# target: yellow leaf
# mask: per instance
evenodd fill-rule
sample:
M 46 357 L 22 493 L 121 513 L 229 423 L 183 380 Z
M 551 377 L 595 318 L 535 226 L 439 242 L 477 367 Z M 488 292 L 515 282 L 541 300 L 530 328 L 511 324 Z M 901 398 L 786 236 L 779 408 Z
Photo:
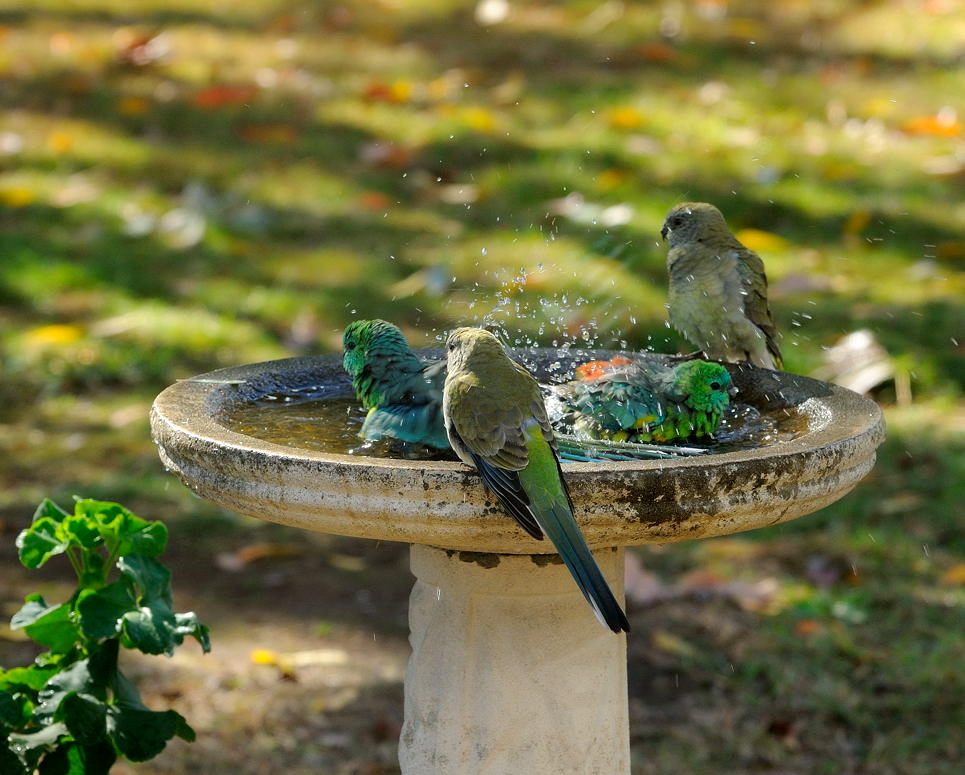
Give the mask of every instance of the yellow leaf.
M 251 652 L 250 659 L 253 664 L 266 665 L 275 665 L 278 661 L 278 654 L 272 650 L 266 649 L 256 649 Z
M 490 133 L 494 131 L 496 127 L 496 122 L 492 113 L 484 108 L 480 107 L 468 107 L 461 112 L 461 120 L 466 126 L 475 131 L 482 133 Z
M 697 653 L 696 649 L 689 643 L 678 636 L 663 630 L 657 629 L 651 633 L 651 642 L 655 648 L 666 653 L 682 657 L 694 657 Z
M 131 116 L 141 115 L 147 112 L 150 107 L 150 102 L 144 98 L 129 96 L 118 99 L 117 109 L 120 114 Z
M 402 79 L 394 81 L 389 88 L 389 96 L 392 101 L 399 103 L 404 103 L 408 102 L 412 99 L 414 88 L 412 82 Z
M 736 234 L 737 239 L 750 249 L 756 252 L 777 252 L 786 250 L 789 244 L 786 240 L 778 235 L 766 231 L 749 228 L 739 230 Z
M 83 335 L 82 330 L 77 326 L 66 324 L 52 324 L 28 330 L 25 335 L 25 343 L 29 346 L 41 347 L 66 345 L 78 341 Z
M 608 191 L 618 187 L 627 180 L 628 176 L 625 171 L 616 169 L 605 169 L 596 178 L 596 183 L 598 188 L 604 191 Z
M 610 126 L 616 129 L 623 130 L 632 130 L 640 128 L 644 122 L 643 114 L 636 108 L 631 106 L 622 106 L 611 109 L 607 115 L 607 120 Z
M 844 233 L 847 235 L 856 235 L 863 231 L 870 221 L 871 217 L 870 213 L 865 210 L 858 210 L 851 213 L 844 226 Z
M 915 117 L 905 122 L 902 126 L 903 131 L 908 134 L 918 136 L 930 136 L 954 138 L 959 136 L 962 132 L 962 126 L 953 111 L 942 111 L 936 115 Z
M 960 586 L 965 585 L 965 563 L 957 563 L 950 568 L 942 575 L 941 580 L 943 584 L 953 586 Z
M 72 136 L 66 132 L 61 130 L 54 130 L 47 138 L 47 145 L 50 150 L 56 154 L 63 154 L 68 152 L 74 147 L 74 140 Z
M 0 189 L 0 204 L 13 208 L 19 208 L 28 206 L 36 200 L 36 194 L 32 189 L 22 187 L 16 187 Z

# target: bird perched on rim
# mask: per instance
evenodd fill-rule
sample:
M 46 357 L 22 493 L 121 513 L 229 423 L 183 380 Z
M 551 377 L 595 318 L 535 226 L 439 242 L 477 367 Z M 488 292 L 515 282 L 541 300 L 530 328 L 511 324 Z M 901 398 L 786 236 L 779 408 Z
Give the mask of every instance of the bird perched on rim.
M 576 368 L 576 379 L 554 388 L 562 410 L 562 421 L 573 426 L 578 435 L 617 441 L 646 442 L 663 442 L 714 435 L 734 390 L 729 372 L 722 364 L 701 360 L 691 360 L 669 365 L 617 356 L 608 361 L 592 361 Z
M 377 319 L 353 321 L 343 332 L 343 367 L 350 377 L 357 397 L 368 412 L 360 433 L 367 441 L 388 437 L 441 449 L 450 448 L 441 411 L 446 368 L 445 360 L 424 362 L 411 350 L 401 330 L 392 323 Z
M 780 369 L 784 363 L 777 342 L 777 332 L 767 299 L 767 281 L 762 259 L 735 238 L 720 211 L 709 203 L 684 203 L 674 206 L 668 214 L 660 233 L 669 245 L 668 257 L 670 323 L 711 360 L 749 361 L 755 365 L 771 369 Z
M 478 471 L 485 485 L 526 532 L 539 541 L 548 536 L 600 621 L 615 632 L 629 632 L 629 623 L 588 548 L 573 515 L 573 506 L 559 463 L 554 436 L 537 380 L 523 367 L 510 358 L 500 342 L 489 332 L 476 328 L 458 328 L 447 339 L 448 372 L 445 382 L 443 412 L 450 444 L 461 460 Z

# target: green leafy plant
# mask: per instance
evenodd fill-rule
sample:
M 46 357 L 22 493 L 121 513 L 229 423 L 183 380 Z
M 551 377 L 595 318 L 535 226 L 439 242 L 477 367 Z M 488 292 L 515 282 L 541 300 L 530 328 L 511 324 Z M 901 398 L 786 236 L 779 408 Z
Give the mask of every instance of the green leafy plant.
M 56 555 L 66 556 L 77 575 L 77 588 L 66 602 L 51 606 L 39 594 L 30 594 L 11 621 L 11 629 L 20 629 L 46 649 L 29 666 L 0 671 L 0 771 L 5 775 L 97 775 L 108 772 L 119 756 L 138 762 L 155 757 L 174 736 L 193 741 L 194 733 L 183 717 L 173 710 L 152 711 L 143 704 L 135 686 L 119 669 L 118 660 L 121 646 L 148 654 L 172 654 L 188 635 L 197 639 L 205 653 L 211 649 L 207 630 L 194 613 L 173 612 L 169 570 L 158 560 L 167 543 L 167 529 L 162 522 L 144 520 L 117 503 L 77 499 L 72 515 L 47 498 L 38 507 L 31 525 L 17 537 L 20 560 L 29 569 L 39 568 Z

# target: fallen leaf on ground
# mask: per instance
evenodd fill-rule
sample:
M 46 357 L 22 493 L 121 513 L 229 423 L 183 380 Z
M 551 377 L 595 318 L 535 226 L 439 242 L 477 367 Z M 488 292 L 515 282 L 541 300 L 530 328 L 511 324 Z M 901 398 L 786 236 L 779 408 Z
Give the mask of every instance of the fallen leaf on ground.
M 21 186 L 0 189 L 0 204 L 4 205 L 11 208 L 20 208 L 25 207 L 33 203 L 36 199 L 36 193 L 31 189 Z
M 651 632 L 651 642 L 654 648 L 666 653 L 681 657 L 691 658 L 696 656 L 698 652 L 696 648 L 680 637 L 664 630 L 657 629 Z
M 957 586 L 965 585 L 965 563 L 959 563 L 954 565 L 942 574 L 941 581 L 944 585 Z
M 297 133 L 294 127 L 283 124 L 258 124 L 243 126 L 239 131 L 241 138 L 247 142 L 262 144 L 288 144 L 297 140 Z
M 219 569 L 230 572 L 239 572 L 252 563 L 261 560 L 294 557 L 303 554 L 303 549 L 300 545 L 292 544 L 269 543 L 265 542 L 252 544 L 242 547 L 234 552 L 216 554 L 215 563 Z
M 627 106 L 613 108 L 609 111 L 606 116 L 608 124 L 614 129 L 623 130 L 631 130 L 640 128 L 644 122 L 644 117 L 641 111 L 634 107 Z
M 774 252 L 786 250 L 789 245 L 788 241 L 779 235 L 762 230 L 749 228 L 739 230 L 736 234 L 737 239 L 750 249 L 756 252 Z
M 941 111 L 937 114 L 915 117 L 906 121 L 902 125 L 902 130 L 907 134 L 915 136 L 928 136 L 952 138 L 962 134 L 962 126 L 953 111 Z
M 195 106 L 208 110 L 229 106 L 242 105 L 250 102 L 256 97 L 258 90 L 256 86 L 250 85 L 231 85 L 223 84 L 208 87 L 196 93 L 193 100 Z

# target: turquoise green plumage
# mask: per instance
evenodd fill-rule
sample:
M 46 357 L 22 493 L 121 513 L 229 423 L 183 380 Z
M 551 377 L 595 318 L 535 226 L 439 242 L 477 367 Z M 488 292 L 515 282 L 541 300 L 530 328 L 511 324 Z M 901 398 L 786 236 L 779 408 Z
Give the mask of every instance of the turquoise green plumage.
M 446 360 L 422 360 L 409 346 L 401 330 L 393 324 L 383 320 L 358 320 L 349 325 L 343 335 L 343 366 L 352 379 L 352 385 L 358 399 L 369 412 L 359 435 L 368 440 L 390 438 L 440 449 L 450 449 L 443 420 L 442 405 Z M 556 440 L 563 460 L 575 462 L 598 462 L 604 460 L 633 460 L 701 454 L 703 450 L 682 447 L 662 448 L 652 445 L 617 445 L 587 437 L 577 438 L 568 434 L 559 434 Z M 543 386 L 548 394 L 556 388 Z
M 508 355 L 494 335 L 477 328 L 459 328 L 447 340 L 448 370 L 445 383 L 443 411 L 450 444 L 461 460 L 477 470 L 487 488 L 527 533 L 539 540 L 548 536 L 599 619 L 614 632 L 629 632 L 628 620 L 593 558 L 574 518 L 572 502 L 559 464 L 554 435 L 537 381 Z
M 445 374 L 445 361 L 438 361 L 425 363 L 412 351 L 399 328 L 385 320 L 358 320 L 349 325 L 343 335 L 343 367 L 352 379 L 352 385 L 358 399 L 368 411 L 360 435 L 369 441 L 388 437 L 441 449 L 450 448 L 442 417 L 442 399 Z
M 730 374 L 721 364 L 699 360 L 686 361 L 673 366 L 638 362 L 618 355 L 614 360 L 592 362 L 577 368 L 578 378 L 555 389 L 561 405 L 563 423 L 572 425 L 579 435 L 616 441 L 661 442 L 713 436 L 728 404 L 732 384 Z

